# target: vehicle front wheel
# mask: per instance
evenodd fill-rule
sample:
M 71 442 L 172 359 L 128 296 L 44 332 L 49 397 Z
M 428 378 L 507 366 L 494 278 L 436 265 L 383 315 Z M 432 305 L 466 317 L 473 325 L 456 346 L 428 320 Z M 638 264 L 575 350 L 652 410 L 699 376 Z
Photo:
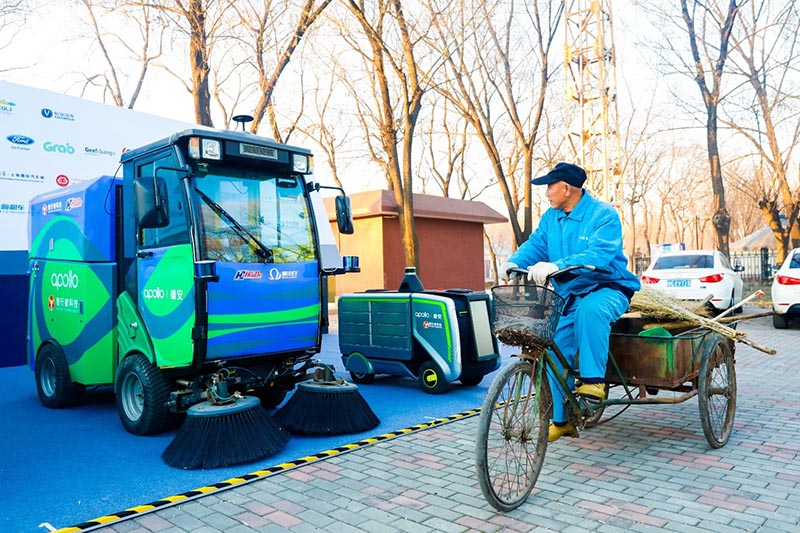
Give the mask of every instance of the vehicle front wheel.
M 160 369 L 148 361 L 143 354 L 135 354 L 125 358 L 119 366 L 115 388 L 117 409 L 121 422 L 127 431 L 136 435 L 151 435 L 159 433 L 165 430 L 169 424 L 170 414 L 167 403 L 169 399 L 170 388 Z
M 262 407 L 268 410 L 276 407 L 282 403 L 286 396 L 288 391 L 284 389 L 280 389 L 265 387 L 248 392 L 259 399 Z
M 77 403 L 81 398 L 83 391 L 81 387 L 73 383 L 70 376 L 68 363 L 65 354 L 59 345 L 46 344 L 40 349 L 36 358 L 35 371 L 35 376 L 37 387 L 37 393 L 41 404 L 46 407 L 54 409 L 68 407 Z
M 441 394 L 447 391 L 448 385 L 445 376 L 437 364 L 430 360 L 423 362 L 420 367 L 418 376 L 418 380 L 421 387 L 425 392 L 433 394 Z

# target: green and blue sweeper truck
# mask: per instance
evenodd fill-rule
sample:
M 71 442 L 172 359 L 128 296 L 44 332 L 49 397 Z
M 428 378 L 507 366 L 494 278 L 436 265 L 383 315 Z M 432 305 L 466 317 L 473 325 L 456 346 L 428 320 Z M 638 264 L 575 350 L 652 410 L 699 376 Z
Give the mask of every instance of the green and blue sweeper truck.
M 122 177 L 102 176 L 34 197 L 30 202 L 29 307 L 27 342 L 27 363 L 34 372 L 39 399 L 48 408 L 66 407 L 78 401 L 86 388 L 113 385 L 120 419 L 126 430 L 140 436 L 166 430 L 175 414 L 211 397 L 238 393 L 258 396 L 266 408 L 277 406 L 299 381 L 307 379 L 320 350 L 325 318 L 325 277 L 356 269 L 345 266 L 337 251 L 319 190 L 312 176 L 311 152 L 243 132 L 193 128 L 121 154 Z M 339 233 L 353 233 L 348 200 L 343 192 L 336 198 Z

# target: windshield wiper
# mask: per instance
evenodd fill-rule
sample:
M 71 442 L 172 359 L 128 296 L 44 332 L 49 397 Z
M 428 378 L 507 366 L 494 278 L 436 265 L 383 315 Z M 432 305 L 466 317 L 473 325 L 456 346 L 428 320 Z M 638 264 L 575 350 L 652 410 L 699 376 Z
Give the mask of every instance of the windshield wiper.
M 254 251 L 257 256 L 264 260 L 265 264 L 273 261 L 273 251 L 264 244 L 241 224 L 221 206 L 195 186 L 195 190 L 203 201 L 219 215 L 236 231 L 239 236 L 245 240 L 257 245 Z

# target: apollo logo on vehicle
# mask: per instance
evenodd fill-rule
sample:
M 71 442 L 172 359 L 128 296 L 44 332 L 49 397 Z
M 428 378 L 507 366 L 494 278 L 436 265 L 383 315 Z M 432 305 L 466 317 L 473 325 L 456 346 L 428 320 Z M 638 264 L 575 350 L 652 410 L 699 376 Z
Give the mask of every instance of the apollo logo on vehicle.
M 51 284 L 57 291 L 63 288 L 73 289 L 77 289 L 80 283 L 79 276 L 70 270 L 65 273 L 53 273 L 50 278 Z
M 156 288 L 145 289 L 142 291 L 142 295 L 145 300 L 162 300 L 166 298 L 166 293 L 163 288 L 158 287 L 154 287 Z
M 65 187 L 69 185 L 70 181 L 69 177 L 63 174 L 59 174 L 61 175 L 56 176 L 55 181 L 56 184 L 61 187 Z
M 67 155 L 71 155 L 75 153 L 75 148 L 68 143 L 62 144 L 54 143 L 50 141 L 46 141 L 43 145 L 43 147 L 46 152 L 57 153 Z
M 262 279 L 262 272 L 257 270 L 239 270 L 234 274 L 233 280 L 237 281 L 241 280 Z
M 282 271 L 277 268 L 273 268 L 269 270 L 268 280 L 275 281 L 289 279 L 297 279 L 298 275 L 298 271 L 290 270 Z

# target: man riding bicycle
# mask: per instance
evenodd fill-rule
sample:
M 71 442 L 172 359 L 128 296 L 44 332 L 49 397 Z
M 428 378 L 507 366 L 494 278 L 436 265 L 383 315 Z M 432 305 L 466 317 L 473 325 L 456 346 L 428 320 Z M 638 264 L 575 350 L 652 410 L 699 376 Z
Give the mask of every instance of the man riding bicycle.
M 604 382 L 611 326 L 629 307 L 631 297 L 641 286 L 639 279 L 627 269 L 627 260 L 623 253 L 621 220 L 613 206 L 594 198 L 582 188 L 586 178 L 586 172 L 577 165 L 560 162 L 546 175 L 531 180 L 532 184 L 547 185 L 546 195 L 551 206 L 543 215 L 538 227 L 501 268 L 501 279 L 508 279 L 510 269 L 522 267 L 528 270 L 527 279 L 538 285 L 544 284 L 548 275 L 569 266 L 587 264 L 609 271 L 605 273 L 593 271 L 553 281 L 553 288 L 566 302 L 554 338 L 570 365 L 575 366 L 577 354 L 579 373 L 577 393 L 601 402 L 606 398 L 606 391 Z M 550 443 L 563 436 L 577 436 L 577 428 L 567 420 L 563 389 L 548 371 L 548 378 L 553 398 L 553 415 L 548 437 Z

